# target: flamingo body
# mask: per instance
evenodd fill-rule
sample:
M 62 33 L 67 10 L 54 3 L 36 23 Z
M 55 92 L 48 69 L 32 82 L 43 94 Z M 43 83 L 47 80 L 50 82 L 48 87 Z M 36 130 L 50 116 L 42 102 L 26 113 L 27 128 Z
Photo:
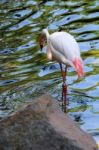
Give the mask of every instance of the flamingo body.
M 74 36 L 72 36 L 69 34 L 65 32 L 56 32 L 54 33 L 49 36 L 49 39 L 50 45 L 51 43 L 55 51 L 57 51 L 57 52 L 65 57 L 65 59 L 72 61 L 74 59 L 75 55 L 79 57 L 80 56 L 78 44 L 77 43 L 73 37 Z M 52 54 L 53 56 L 53 52 L 52 50 Z
M 82 60 L 80 56 L 80 50 L 78 45 L 76 41 L 73 36 L 66 32 L 56 32 L 51 34 L 51 35 L 49 34 L 47 29 L 45 29 L 41 32 L 46 36 L 48 45 L 47 48 L 47 56 L 49 60 L 53 60 L 53 59 L 59 62 L 60 63 L 70 66 L 72 66 L 76 71 L 78 75 L 78 77 L 83 76 L 83 73 Z

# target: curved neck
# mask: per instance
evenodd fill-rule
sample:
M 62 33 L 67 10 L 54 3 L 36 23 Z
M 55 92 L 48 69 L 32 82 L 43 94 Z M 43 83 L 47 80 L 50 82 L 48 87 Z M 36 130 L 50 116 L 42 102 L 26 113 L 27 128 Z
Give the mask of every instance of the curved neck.
M 48 42 L 49 34 L 49 33 L 47 29 L 43 29 L 42 33 L 46 36 Z
M 47 29 L 45 33 L 47 39 L 48 41 L 49 33 Z

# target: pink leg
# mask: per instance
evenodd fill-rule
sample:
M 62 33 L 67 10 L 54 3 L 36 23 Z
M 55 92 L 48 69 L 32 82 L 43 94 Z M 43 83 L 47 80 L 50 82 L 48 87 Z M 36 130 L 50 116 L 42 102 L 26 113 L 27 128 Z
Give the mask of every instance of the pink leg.
M 66 79 L 67 67 L 66 65 L 65 71 L 63 71 L 62 64 L 60 64 L 61 72 L 63 80 L 62 89 L 62 105 L 64 112 L 67 112 L 67 107 L 66 109 L 67 103 L 67 90 Z

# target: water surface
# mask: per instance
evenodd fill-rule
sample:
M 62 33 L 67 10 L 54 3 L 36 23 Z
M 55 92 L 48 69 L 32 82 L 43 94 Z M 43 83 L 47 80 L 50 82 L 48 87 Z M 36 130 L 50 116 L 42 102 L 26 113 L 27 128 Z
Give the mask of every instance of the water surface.
M 62 80 L 59 65 L 55 62 L 50 62 L 47 60 L 45 52 L 41 52 L 38 43 L 38 39 L 40 35 L 43 28 L 48 28 L 50 33 L 60 30 L 66 31 L 73 35 L 77 41 L 79 45 L 81 50 L 81 54 L 84 61 L 85 78 L 77 81 L 77 76 L 72 68 L 68 69 L 67 83 L 68 85 L 68 95 L 69 103 L 68 110 L 73 119 L 79 122 L 82 128 L 92 134 L 95 139 L 99 142 L 99 1 L 97 0 L 92 1 L 86 0 L 81 1 L 73 0 L 68 0 L 66 1 L 62 0 L 54 1 L 50 1 L 44 0 L 39 2 L 38 0 L 8 0 L 1 0 L 0 3 L 0 43 L 0 118 L 5 117 L 25 103 L 33 100 L 33 98 L 37 97 L 47 92 L 54 96 L 57 100 L 61 98 L 61 92 Z

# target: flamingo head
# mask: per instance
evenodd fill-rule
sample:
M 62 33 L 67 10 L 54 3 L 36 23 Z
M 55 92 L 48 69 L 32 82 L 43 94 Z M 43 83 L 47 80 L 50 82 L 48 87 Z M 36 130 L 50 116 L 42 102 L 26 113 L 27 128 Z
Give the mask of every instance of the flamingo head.
M 46 39 L 45 35 L 42 34 L 39 39 L 40 50 L 41 49 L 42 50 L 45 44 L 46 40 Z
M 41 51 L 44 46 L 46 41 L 47 41 L 47 37 L 49 36 L 48 30 L 47 29 L 43 29 L 41 35 L 39 39 L 39 44 L 41 49 Z
M 84 76 L 84 73 L 81 59 L 79 58 L 75 58 L 73 61 L 74 68 L 76 71 L 78 75 L 78 79 L 79 78 Z

